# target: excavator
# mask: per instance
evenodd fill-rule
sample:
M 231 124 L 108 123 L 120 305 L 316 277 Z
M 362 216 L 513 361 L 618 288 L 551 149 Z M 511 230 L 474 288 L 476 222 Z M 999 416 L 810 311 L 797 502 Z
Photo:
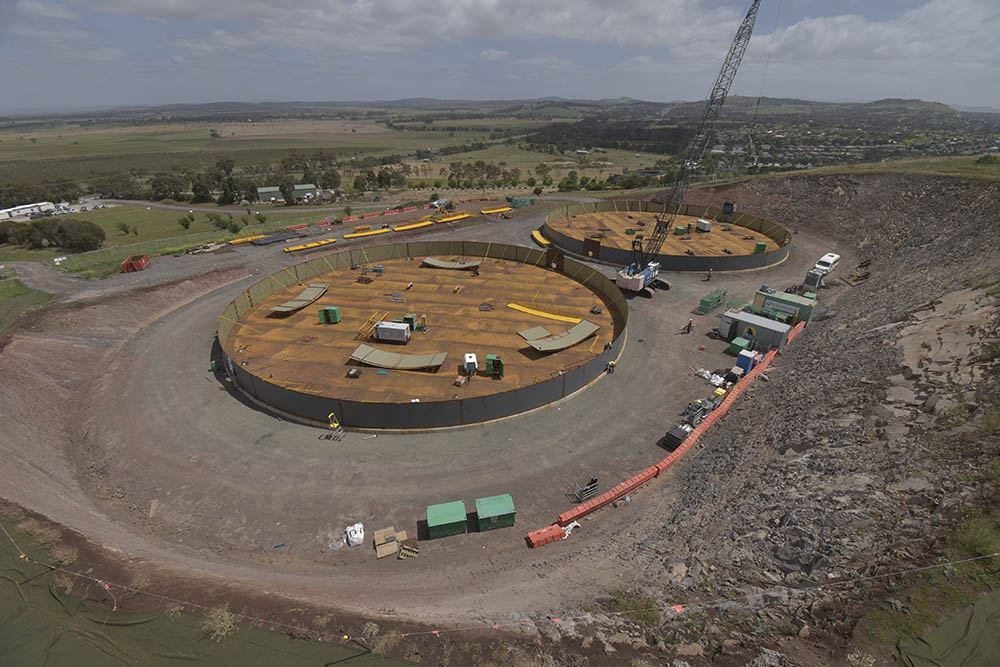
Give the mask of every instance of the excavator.
M 760 0 L 754 0 L 740 26 L 709 96 L 696 133 L 687 146 L 680 164 L 678 176 L 665 198 L 653 200 L 664 205 L 664 212 L 657 217 L 655 228 L 647 242 L 642 234 L 636 234 L 632 243 L 632 263 L 619 271 L 616 277 L 616 283 L 620 289 L 636 292 L 641 291 L 658 279 L 660 264 L 654 261 L 670 231 L 691 179 L 701 162 L 712 138 L 714 127 L 748 45 L 757 17 Z

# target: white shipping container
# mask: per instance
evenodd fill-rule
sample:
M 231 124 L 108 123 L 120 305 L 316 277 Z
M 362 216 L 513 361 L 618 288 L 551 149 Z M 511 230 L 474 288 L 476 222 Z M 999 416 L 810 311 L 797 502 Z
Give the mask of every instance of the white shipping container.
M 375 324 L 374 333 L 376 340 L 407 343 L 410 338 L 410 326 L 406 323 L 400 323 L 394 322 L 380 321 Z
M 698 231 L 707 232 L 711 232 L 712 222 L 704 219 L 697 219 L 696 223 L 696 227 Z

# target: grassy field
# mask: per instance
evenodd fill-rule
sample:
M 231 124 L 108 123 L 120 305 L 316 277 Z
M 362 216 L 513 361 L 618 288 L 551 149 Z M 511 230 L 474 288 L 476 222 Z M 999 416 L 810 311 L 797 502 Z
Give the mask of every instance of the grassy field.
M 609 150 L 605 153 L 592 153 L 586 156 L 550 155 L 546 153 L 522 150 L 512 145 L 496 145 L 486 149 L 442 156 L 429 162 L 411 161 L 410 165 L 414 170 L 410 180 L 432 180 L 442 177 L 438 174 L 441 168 L 447 169 L 451 162 L 475 162 L 480 160 L 494 163 L 505 162 L 507 168 L 516 167 L 522 171 L 522 179 L 535 176 L 534 168 L 544 162 L 550 166 L 553 179 L 558 180 L 571 170 L 576 170 L 579 176 L 606 177 L 611 174 L 646 167 L 650 168 L 664 156 L 648 153 L 637 153 L 618 150 Z
M 63 268 L 80 273 L 85 277 L 102 277 L 118 272 L 120 263 L 127 255 L 138 254 L 160 255 L 173 253 L 194 245 L 230 239 L 233 235 L 229 232 L 217 230 L 203 213 L 195 213 L 195 222 L 185 231 L 177 222 L 184 212 L 131 206 L 117 206 L 65 217 L 87 220 L 99 225 L 106 232 L 106 240 L 100 251 L 70 256 Z M 297 224 L 316 222 L 330 214 L 299 209 L 277 210 L 266 212 L 266 230 Z M 24 246 L 0 246 L 0 261 L 50 261 L 55 257 L 68 254 L 63 250 L 50 248 L 31 250 Z M 136 227 L 138 234 L 124 234 L 117 227 L 122 223 Z M 252 226 L 245 229 L 243 235 L 261 229 L 251 217 Z M 241 216 L 233 214 L 238 221 Z
M 275 161 L 293 147 L 305 152 L 320 148 L 340 155 L 385 154 L 451 145 L 459 141 L 442 132 L 406 132 L 391 130 L 382 125 L 345 121 L 305 121 L 290 120 L 240 124 L 218 124 L 195 122 L 185 124 L 87 129 L 72 126 L 39 132 L 0 131 L 0 182 L 34 182 L 63 179 L 77 180 L 131 170 L 148 173 L 186 167 L 197 168 L 213 165 L 218 155 L 230 156 L 239 165 Z M 461 139 L 483 140 L 486 133 L 463 133 Z M 220 138 L 212 138 L 209 132 L 214 129 L 220 133 Z
M 14 321 L 20 314 L 33 307 L 45 304 L 51 299 L 52 295 L 28 288 L 15 278 L 0 279 L 0 335 L 3 335 Z

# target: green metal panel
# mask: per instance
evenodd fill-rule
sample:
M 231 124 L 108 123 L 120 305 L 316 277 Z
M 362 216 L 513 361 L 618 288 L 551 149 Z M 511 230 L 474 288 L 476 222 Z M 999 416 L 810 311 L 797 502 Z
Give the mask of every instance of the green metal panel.
M 738 355 L 742 351 L 748 349 L 750 344 L 750 340 L 740 337 L 736 337 L 731 343 L 727 351 L 731 354 Z
M 464 502 L 459 500 L 451 502 L 428 506 L 426 510 L 427 514 L 428 534 L 430 538 L 442 537 L 452 535 L 466 533 L 466 512 Z
M 503 494 L 495 496 L 476 499 L 477 524 L 480 531 L 514 526 L 516 512 L 513 500 L 510 494 Z

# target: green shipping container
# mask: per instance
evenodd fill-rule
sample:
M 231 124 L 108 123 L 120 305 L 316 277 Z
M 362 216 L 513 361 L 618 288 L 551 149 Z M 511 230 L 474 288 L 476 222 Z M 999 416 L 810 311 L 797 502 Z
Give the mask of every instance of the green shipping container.
M 767 245 L 766 242 L 756 242 L 754 252 L 756 254 L 765 253 Z
M 495 496 L 476 499 L 477 526 L 479 531 L 483 531 L 514 526 L 516 510 L 510 493 Z
M 511 202 L 513 208 L 521 208 L 535 205 L 535 198 L 531 197 L 514 197 Z
M 454 501 L 446 503 L 428 506 L 426 509 L 428 530 L 428 537 L 435 538 L 466 533 L 467 518 L 464 501 Z
M 683 235 L 687 233 L 687 227 L 685 226 L 675 226 L 674 229 L 674 234 L 677 235 Z

